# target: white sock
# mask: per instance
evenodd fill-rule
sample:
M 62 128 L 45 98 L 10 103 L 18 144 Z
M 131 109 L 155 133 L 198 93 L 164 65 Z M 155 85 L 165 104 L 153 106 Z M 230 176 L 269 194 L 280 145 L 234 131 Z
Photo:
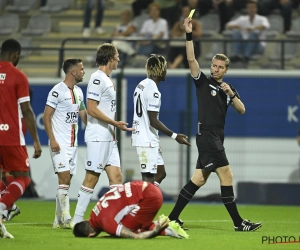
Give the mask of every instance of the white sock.
M 160 183 L 159 183 L 155 181 L 154 182 L 153 184 L 157 187 L 159 187 Z
M 174 235 L 173 231 L 168 228 L 165 228 L 165 235 L 168 236 L 174 236 Z
M 55 218 L 54 222 L 57 223 L 62 223 L 62 219 L 61 216 L 62 218 L 62 213 L 59 200 L 58 197 L 58 193 L 56 196 L 56 205 Z
M 75 224 L 80 222 L 84 220 L 84 215 L 87 208 L 92 197 L 94 189 L 92 189 L 85 187 L 82 185 L 78 193 L 78 199 L 75 212 L 74 217 L 73 219 Z
M 0 202 L 0 216 L 2 216 L 3 213 L 6 209 L 7 211 L 6 205 L 4 203 Z M 3 218 L 1 218 L 1 219 L 2 219 Z
M 57 197 L 58 195 L 59 204 L 61 209 L 61 213 L 63 218 L 62 219 L 64 223 L 66 220 L 71 219 L 70 212 L 70 207 L 68 191 L 69 191 L 69 185 L 61 184 L 58 186 Z
M 110 185 L 110 189 L 114 189 L 113 188 L 122 186 L 124 184 L 112 184 L 114 185 Z

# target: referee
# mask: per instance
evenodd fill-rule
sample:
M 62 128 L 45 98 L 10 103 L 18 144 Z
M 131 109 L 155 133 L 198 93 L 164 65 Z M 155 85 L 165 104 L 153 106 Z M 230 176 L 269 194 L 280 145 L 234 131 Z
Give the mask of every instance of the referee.
M 169 216 L 169 220 L 175 220 L 182 225 L 183 223 L 179 218 L 180 214 L 199 188 L 204 185 L 212 172 L 216 173 L 220 180 L 222 200 L 227 210 L 233 221 L 235 231 L 254 231 L 261 227 L 262 223 L 252 223 L 246 219 L 242 219 L 237 209 L 232 185 L 233 181 L 233 177 L 223 144 L 224 140 L 224 128 L 227 109 L 230 105 L 240 114 L 245 114 L 245 108 L 237 91 L 229 84 L 223 82 L 223 78 L 229 67 L 229 60 L 224 54 L 217 54 L 212 58 L 211 69 L 211 75 L 208 77 L 201 71 L 198 63 L 195 58 L 192 37 L 192 25 L 191 18 L 187 17 L 184 21 L 184 25 L 186 32 L 186 48 L 187 58 L 191 74 L 196 87 L 196 91 L 198 106 L 198 133 L 196 137 L 196 142 L 198 149 L 198 157 L 196 169 L 191 179 L 181 190 L 174 208 Z

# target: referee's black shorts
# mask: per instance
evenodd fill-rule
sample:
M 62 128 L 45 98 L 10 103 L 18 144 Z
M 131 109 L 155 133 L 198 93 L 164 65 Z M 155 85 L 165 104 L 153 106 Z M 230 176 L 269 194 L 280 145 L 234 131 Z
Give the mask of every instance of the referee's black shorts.
M 200 135 L 196 134 L 196 142 L 198 150 L 198 158 L 197 162 L 196 169 L 203 169 L 207 172 L 211 171 L 215 171 L 216 168 L 225 166 L 229 164 L 228 160 L 226 156 L 225 149 L 223 145 L 224 139 L 224 130 L 202 130 Z

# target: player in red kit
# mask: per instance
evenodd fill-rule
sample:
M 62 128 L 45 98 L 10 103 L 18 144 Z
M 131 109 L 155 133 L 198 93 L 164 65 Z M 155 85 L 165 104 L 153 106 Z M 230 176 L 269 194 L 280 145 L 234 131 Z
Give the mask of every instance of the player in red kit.
M 26 127 L 34 141 L 34 153 L 33 158 L 38 158 L 41 154 L 41 147 L 35 123 L 35 117 L 30 104 L 29 85 L 28 80 L 25 74 L 15 67 L 19 60 L 21 52 L 21 47 L 19 42 L 13 39 L 8 39 L 2 43 L 0 58 L 0 144 L 0 163 L 3 167 L 4 171 L 10 172 L 14 177 L 14 181 L 7 186 L 6 191 L 0 199 L 0 217 L 6 209 L 10 209 L 14 202 L 20 198 L 24 191 L 31 181 L 29 174 L 29 160 L 25 143 L 24 135 L 22 131 L 22 125 L 21 118 L 23 117 Z M 1 219 L 0 222 L 0 238 L 14 238 L 7 231 Z
M 76 237 L 95 237 L 102 231 L 115 236 L 125 238 L 143 239 L 156 237 L 158 235 L 164 235 L 179 238 L 187 238 L 189 237 L 183 229 L 174 221 L 170 222 L 168 218 L 162 214 L 156 222 L 153 222 L 153 220 L 162 205 L 163 199 L 160 189 L 148 182 L 140 181 L 132 181 L 116 187 L 112 189 L 102 196 L 93 209 L 90 216 L 90 219 L 77 223 L 72 231 Z

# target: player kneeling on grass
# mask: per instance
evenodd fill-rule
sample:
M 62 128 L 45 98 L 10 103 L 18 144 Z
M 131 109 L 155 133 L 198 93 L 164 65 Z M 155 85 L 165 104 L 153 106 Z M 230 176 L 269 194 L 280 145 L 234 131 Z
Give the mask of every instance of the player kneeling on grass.
M 76 237 L 95 237 L 103 231 L 109 234 L 124 238 L 144 239 L 159 236 L 157 235 L 169 236 L 177 238 L 189 238 L 185 231 L 175 221 L 171 221 L 164 215 L 159 216 L 158 220 L 154 222 L 153 221 L 163 202 L 162 194 L 159 188 L 148 182 L 140 181 L 133 181 L 112 189 L 102 196 L 91 212 L 90 219 L 77 223 L 72 231 Z

